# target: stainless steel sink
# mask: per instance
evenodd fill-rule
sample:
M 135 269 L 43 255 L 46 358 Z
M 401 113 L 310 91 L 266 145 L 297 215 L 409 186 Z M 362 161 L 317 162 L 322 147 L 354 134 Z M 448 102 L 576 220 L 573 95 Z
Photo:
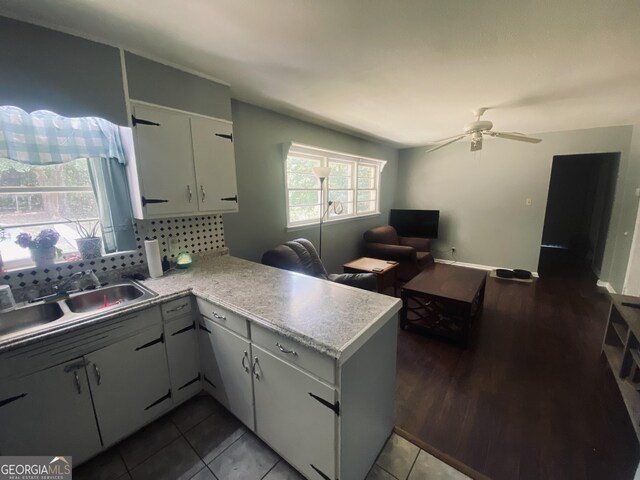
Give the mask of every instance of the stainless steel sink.
M 0 313 L 0 341 L 19 334 L 22 330 L 36 330 L 35 327 L 48 328 L 53 325 L 99 315 L 120 307 L 137 303 L 157 296 L 157 294 L 141 285 L 132 281 L 96 289 L 72 294 L 69 299 L 48 303 L 34 303 L 28 306 L 19 308 L 9 312 Z
M 58 303 L 44 303 L 42 304 L 34 305 L 21 308 L 0 314 L 0 337 L 18 331 L 23 330 L 42 325 L 55 321 L 63 317 L 64 313 L 62 309 Z
M 119 284 L 81 293 L 75 294 L 65 301 L 71 312 L 76 313 L 80 313 L 93 312 L 122 305 L 134 301 L 140 301 L 155 296 L 153 293 L 137 285 L 128 283 L 126 284 Z

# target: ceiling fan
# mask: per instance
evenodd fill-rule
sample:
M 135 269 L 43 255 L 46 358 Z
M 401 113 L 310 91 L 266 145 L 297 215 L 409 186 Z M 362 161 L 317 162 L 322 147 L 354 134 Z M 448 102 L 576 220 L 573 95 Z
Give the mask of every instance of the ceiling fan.
M 488 108 L 484 107 L 478 109 L 473 112 L 477 120 L 464 126 L 463 133 L 433 142 L 439 144 L 426 151 L 431 152 L 458 141 L 466 137 L 471 137 L 471 152 L 482 150 L 483 135 L 494 137 L 531 143 L 540 143 L 541 139 L 530 137 L 521 133 L 513 132 L 504 132 L 492 131 L 493 123 L 487 120 L 481 120 L 482 116 Z

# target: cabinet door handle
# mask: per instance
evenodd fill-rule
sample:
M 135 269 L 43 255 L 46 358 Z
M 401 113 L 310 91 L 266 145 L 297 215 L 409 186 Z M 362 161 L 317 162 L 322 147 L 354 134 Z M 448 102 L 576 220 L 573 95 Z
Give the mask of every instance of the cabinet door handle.
M 254 362 L 252 366 L 252 371 L 254 376 L 256 380 L 259 380 L 260 378 L 260 372 L 258 372 L 259 367 L 258 358 L 259 357 L 255 357 Z
M 188 306 L 188 304 L 186 303 L 181 305 L 180 305 L 172 309 L 167 310 L 167 313 L 170 313 L 179 311 Z
M 98 387 L 101 383 L 101 376 L 100 371 L 97 365 L 97 364 L 94 363 L 93 366 L 94 366 L 94 370 L 96 377 Z
M 244 352 L 241 363 L 243 368 L 244 368 L 245 372 L 249 373 L 249 369 L 248 365 L 244 361 L 248 359 L 248 353 L 249 352 L 245 351 Z
M 201 199 L 203 203 L 205 200 L 206 193 L 203 185 L 201 183 Z
M 190 185 L 187 185 L 188 195 L 189 199 L 189 203 L 191 203 L 192 199 L 192 190 Z
M 284 347 L 284 346 L 277 342 L 276 345 L 278 347 L 279 351 L 286 354 L 290 354 L 296 356 L 298 355 L 296 351 L 294 350 L 288 349 Z
M 74 376 L 77 390 L 78 394 L 81 394 L 82 392 L 81 385 L 77 369 L 75 372 L 74 370 Z
M 214 317 L 214 318 L 219 319 L 225 321 L 226 321 L 226 316 L 219 315 L 219 314 L 214 311 L 212 313 Z

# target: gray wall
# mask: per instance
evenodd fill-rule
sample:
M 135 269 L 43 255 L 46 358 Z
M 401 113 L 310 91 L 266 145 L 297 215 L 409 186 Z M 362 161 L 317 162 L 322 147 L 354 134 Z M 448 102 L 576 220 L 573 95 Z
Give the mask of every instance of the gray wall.
M 67 117 L 92 116 L 101 117 L 120 125 L 126 125 L 127 121 L 119 50 L 114 48 L 51 30 L 6 18 L 0 18 L 0 105 L 15 105 L 29 112 L 41 109 L 50 110 Z
M 405 149 L 400 152 L 396 206 L 400 208 L 441 209 L 441 236 L 434 246 L 437 257 L 449 258 L 445 251 L 452 246 L 456 247 L 456 256 L 459 261 L 484 265 L 537 270 L 540 245 L 553 156 L 586 153 L 600 153 L 621 152 L 620 166 L 612 215 L 600 279 L 610 282 L 617 291 L 621 291 L 630 251 L 631 234 L 625 236 L 624 232 L 633 232 L 637 202 L 633 194 L 637 181 L 639 164 L 637 156 L 630 162 L 629 151 L 633 126 L 624 126 L 539 134 L 544 141 L 537 145 L 498 139 L 488 139 L 478 154 L 469 153 L 469 142 L 462 141 L 427 155 L 424 147 Z M 525 206 L 525 198 L 533 198 L 532 206 Z
M 300 237 L 306 237 L 318 246 L 318 226 L 286 232 L 284 161 L 282 144 L 292 141 L 347 153 L 389 160 L 382 174 L 381 215 L 333 224 L 326 224 L 323 228 L 323 261 L 332 274 L 342 272 L 341 264 L 357 257 L 362 234 L 368 228 L 387 223 L 389 210 L 392 205 L 396 187 L 397 151 L 390 147 L 367 141 L 244 103 L 233 100 L 234 137 L 240 213 L 224 215 L 225 239 L 232 255 L 259 262 L 263 252 L 285 241 Z
M 130 98 L 164 106 L 201 114 L 227 120 L 232 120 L 229 87 L 211 81 L 130 53 L 126 51 L 125 58 Z

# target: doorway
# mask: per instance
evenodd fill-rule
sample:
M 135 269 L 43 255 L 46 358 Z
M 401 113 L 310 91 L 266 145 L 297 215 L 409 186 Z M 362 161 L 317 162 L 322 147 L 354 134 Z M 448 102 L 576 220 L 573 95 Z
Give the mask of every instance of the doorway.
M 600 275 L 612 209 L 619 163 L 620 153 L 554 155 L 548 195 L 538 270 L 539 274 L 575 273 Z

